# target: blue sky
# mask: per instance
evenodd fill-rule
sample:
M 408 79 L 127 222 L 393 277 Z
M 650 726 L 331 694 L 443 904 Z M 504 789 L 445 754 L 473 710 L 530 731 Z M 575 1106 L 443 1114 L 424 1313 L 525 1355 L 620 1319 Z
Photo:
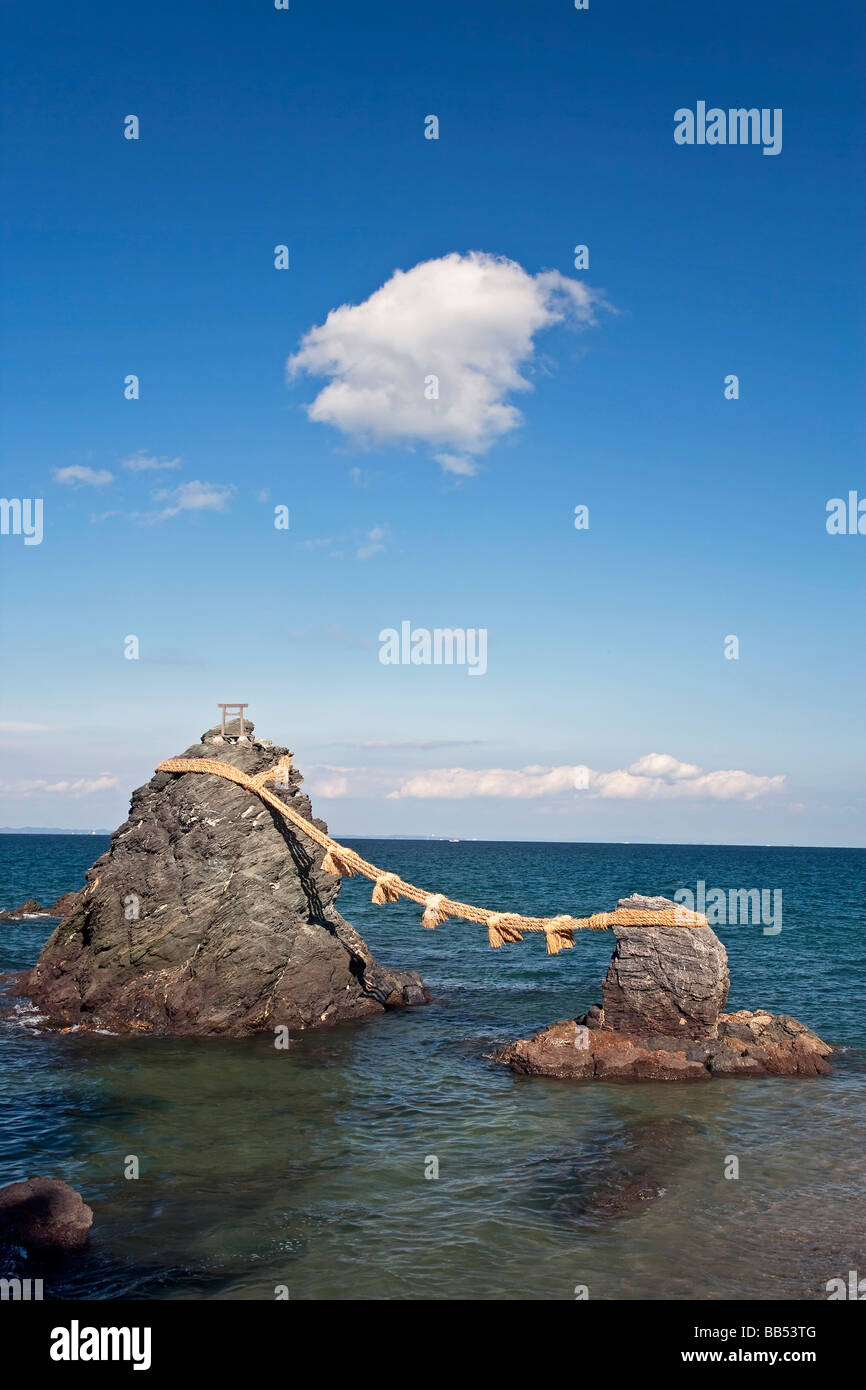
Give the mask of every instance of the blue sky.
M 856 68 L 865 26 L 860 6 L 592 2 L 585 13 L 566 4 L 445 0 L 432 8 L 379 3 L 179 4 L 2 7 L 4 286 L 0 420 L 4 497 L 45 499 L 43 544 L 1 535 L 0 825 L 113 826 L 125 817 L 129 791 L 215 720 L 217 700 L 246 699 L 259 731 L 293 747 L 318 811 L 338 833 L 426 833 L 494 838 L 864 844 L 863 576 L 866 536 L 826 534 L 826 501 L 866 487 L 863 463 L 862 126 Z M 339 305 L 361 306 L 401 271 L 473 252 L 513 262 L 522 287 L 541 302 L 550 271 L 594 298 L 593 325 L 551 312 L 513 364 L 530 389 L 499 393 L 522 422 L 465 453 L 472 403 L 444 454 L 470 460 L 462 473 L 441 465 L 422 425 L 399 439 L 369 438 L 306 415 L 329 377 L 286 373 L 287 361 Z M 697 104 L 783 109 L 783 151 L 674 144 L 674 111 Z M 487 630 L 488 668 L 382 665 L 379 632 L 411 625 Z M 465 348 L 437 281 L 390 361 L 403 390 L 436 323 L 443 360 Z M 491 353 L 502 345 L 502 294 L 489 292 Z M 140 376 L 140 400 L 123 399 L 126 374 Z M 392 334 L 393 284 L 377 334 Z M 589 269 L 574 270 L 574 245 L 589 245 Z M 140 139 L 122 138 L 127 114 L 140 117 Z M 290 270 L 273 268 L 277 244 L 289 246 Z M 740 399 L 723 398 L 728 373 L 740 377 Z M 289 531 L 273 527 L 277 504 L 290 508 Z M 591 769 L 589 788 L 570 785 L 574 767 Z M 589 529 L 573 527 L 575 505 L 589 506 Z M 739 660 L 724 659 L 726 635 L 740 638 Z M 139 637 L 139 660 L 124 659 L 126 635 Z M 439 116 L 439 140 L 423 138 L 428 114 Z M 352 318 L 363 353 L 370 317 Z

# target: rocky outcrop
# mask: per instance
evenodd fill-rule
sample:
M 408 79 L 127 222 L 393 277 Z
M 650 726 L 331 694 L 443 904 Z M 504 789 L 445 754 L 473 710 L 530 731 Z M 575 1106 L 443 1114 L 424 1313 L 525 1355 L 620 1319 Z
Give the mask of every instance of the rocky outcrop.
M 290 1030 L 317 1027 L 427 1001 L 419 975 L 388 969 L 376 963 L 361 936 L 340 916 L 335 904 L 342 880 L 321 870 L 323 852 L 294 832 L 281 816 L 238 784 L 210 774 L 162 772 L 133 793 L 129 819 L 112 835 L 109 850 L 88 870 L 86 886 L 47 943 L 35 968 L 16 984 L 55 1025 L 240 1037 L 286 1025 Z M 248 743 L 220 739 L 212 729 L 181 756 L 220 759 L 253 776 L 276 763 L 289 750 L 255 741 L 247 721 Z M 294 768 L 284 784 L 269 787 L 308 820 L 313 812 Z
M 63 1181 L 36 1176 L 25 1181 L 16 1182 L 0 1189 L 0 1240 L 21 1245 L 28 1249 L 44 1251 L 78 1251 L 87 1244 L 94 1213 L 74 1189 Z
M 705 1080 L 720 1076 L 827 1075 L 831 1069 L 825 1060 L 833 1050 L 813 1032 L 793 1018 L 760 1011 L 719 1016 L 717 1034 L 712 1040 L 687 1042 L 678 1037 L 625 1033 L 606 1028 L 600 1011 L 591 1019 L 589 1015 L 553 1024 L 531 1038 L 512 1043 L 497 1054 L 497 1059 L 518 1073 L 578 1080 L 636 1081 L 641 1080 Z
M 76 892 L 69 892 L 61 895 L 51 906 L 44 906 L 34 899 L 29 899 L 15 908 L 0 911 L 0 921 L 13 921 L 43 916 L 56 917 L 62 917 L 68 915 L 78 896 Z
M 764 1011 L 722 1014 L 729 987 L 726 951 L 710 927 L 614 926 L 616 945 L 602 989 L 603 1003 L 578 1018 L 554 1023 L 531 1038 L 519 1040 L 500 1050 L 494 1057 L 517 1073 L 586 1081 L 707 1080 L 713 1077 L 780 1075 L 826 1075 L 831 1071 L 826 1059 L 833 1051 L 816 1034 L 793 1018 Z M 634 896 L 619 901 L 617 907 L 661 910 L 674 906 L 668 899 Z

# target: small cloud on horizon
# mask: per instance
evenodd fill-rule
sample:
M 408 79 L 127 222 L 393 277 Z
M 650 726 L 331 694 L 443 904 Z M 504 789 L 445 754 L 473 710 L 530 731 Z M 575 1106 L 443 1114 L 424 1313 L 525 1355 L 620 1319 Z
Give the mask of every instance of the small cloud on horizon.
M 472 798 L 535 801 L 545 798 L 593 799 L 630 801 L 681 800 L 749 803 L 784 790 L 786 775 L 764 776 L 740 770 L 706 771 L 694 764 L 685 763 L 667 754 L 651 753 L 624 768 L 607 772 L 594 770 L 585 765 L 529 766 L 521 768 L 492 768 L 470 769 L 459 767 L 432 769 L 406 775 L 394 786 L 394 773 L 384 768 L 322 768 L 329 774 L 338 773 L 342 790 L 335 790 L 336 779 L 331 776 L 327 792 L 316 785 L 317 794 L 331 797 L 384 795 L 386 799 L 431 799 L 464 800 Z M 425 746 L 429 741 L 382 743 L 370 742 L 371 747 Z M 428 746 L 447 746 L 447 741 L 430 741 Z
M 56 732 L 59 726 L 27 722 L 5 721 L 0 721 L 0 733 L 52 732 Z
M 786 780 L 785 775 L 763 776 L 740 770 L 722 770 L 708 773 L 696 765 L 684 763 L 670 755 L 651 753 L 624 768 L 606 772 L 596 771 L 584 765 L 528 766 L 521 769 L 440 769 L 413 775 L 388 794 L 389 799 L 497 797 L 504 799 L 529 799 L 568 794 L 585 795 L 591 798 L 626 800 L 681 799 L 728 801 L 751 801 L 761 796 L 780 791 Z
M 19 799 L 45 794 L 69 796 L 75 799 L 115 788 L 119 785 L 119 778 L 113 774 L 103 773 L 96 777 L 59 780 L 53 783 L 43 779 L 20 780 L 16 782 L 0 782 L 0 794 Z

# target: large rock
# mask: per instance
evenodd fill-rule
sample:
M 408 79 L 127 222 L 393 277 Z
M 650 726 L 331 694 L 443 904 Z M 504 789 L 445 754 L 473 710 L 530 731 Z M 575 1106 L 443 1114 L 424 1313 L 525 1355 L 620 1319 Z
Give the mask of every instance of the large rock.
M 616 945 L 602 989 L 602 1000 L 607 1027 L 623 1032 L 671 1034 L 689 1038 L 704 1038 L 714 1036 L 718 1017 L 726 1002 L 730 983 L 725 948 L 710 927 L 680 928 L 665 926 L 614 926 Z M 618 902 L 617 908 L 639 908 L 655 911 L 676 907 L 674 902 L 660 897 L 648 898 L 635 894 Z
M 726 951 L 710 927 L 634 925 L 613 927 L 617 943 L 602 988 L 603 1003 L 577 1018 L 554 1023 L 534 1036 L 515 1041 L 496 1053 L 494 1059 L 518 1073 L 584 1081 L 707 1080 L 713 1077 L 828 1074 L 832 1048 L 796 1019 L 763 1011 L 722 1014 L 729 987 Z M 620 900 L 616 907 L 660 911 L 675 906 L 668 899 L 634 896 Z
M 0 1238 L 19 1244 L 29 1249 L 67 1251 L 81 1249 L 87 1242 L 93 1218 L 92 1210 L 72 1187 L 60 1180 L 35 1177 L 24 1181 L 16 1182 L 0 1189 Z
M 46 945 L 22 989 L 54 1023 L 164 1033 L 242 1036 L 276 1028 L 307 1029 L 427 1001 L 419 975 L 378 966 L 360 935 L 341 917 L 335 906 L 341 880 L 321 870 L 323 852 L 297 834 L 281 816 L 241 786 L 214 775 L 158 773 L 132 795 L 129 820 L 114 833 L 108 851 L 87 871 L 87 885 Z M 217 759 L 253 775 L 276 763 L 288 750 L 254 741 L 247 721 L 248 745 L 216 739 L 219 730 L 210 730 L 181 756 Z M 285 790 L 273 784 L 269 788 L 309 820 L 313 814 L 299 773 L 292 769 Z

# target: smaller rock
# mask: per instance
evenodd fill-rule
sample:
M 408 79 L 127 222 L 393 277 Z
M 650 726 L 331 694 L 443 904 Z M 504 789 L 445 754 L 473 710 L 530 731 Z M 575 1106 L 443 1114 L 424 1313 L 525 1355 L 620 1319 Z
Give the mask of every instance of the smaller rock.
M 616 944 L 602 988 L 605 1026 L 629 1034 L 672 1033 L 680 1037 L 681 1048 L 687 1040 L 714 1037 L 719 1013 L 726 1001 L 729 987 L 726 949 L 710 927 L 618 925 L 613 928 Z M 635 894 L 616 903 L 617 909 L 637 909 L 661 912 L 678 906 L 672 900 Z
M 0 1236 L 30 1249 L 68 1251 L 81 1249 L 87 1242 L 94 1214 L 73 1188 L 63 1181 L 41 1177 L 35 1177 L 8 1185 L 0 1190 Z
M 30 916 L 41 915 L 47 915 L 50 910 L 31 898 L 16 907 L 0 912 L 0 920 L 4 921 L 15 920 Z
M 0 921 L 13 921 L 35 916 L 51 916 L 64 917 L 70 912 L 78 896 L 77 892 L 71 892 L 61 895 L 51 906 L 43 905 L 31 898 L 15 908 L 0 911 Z

